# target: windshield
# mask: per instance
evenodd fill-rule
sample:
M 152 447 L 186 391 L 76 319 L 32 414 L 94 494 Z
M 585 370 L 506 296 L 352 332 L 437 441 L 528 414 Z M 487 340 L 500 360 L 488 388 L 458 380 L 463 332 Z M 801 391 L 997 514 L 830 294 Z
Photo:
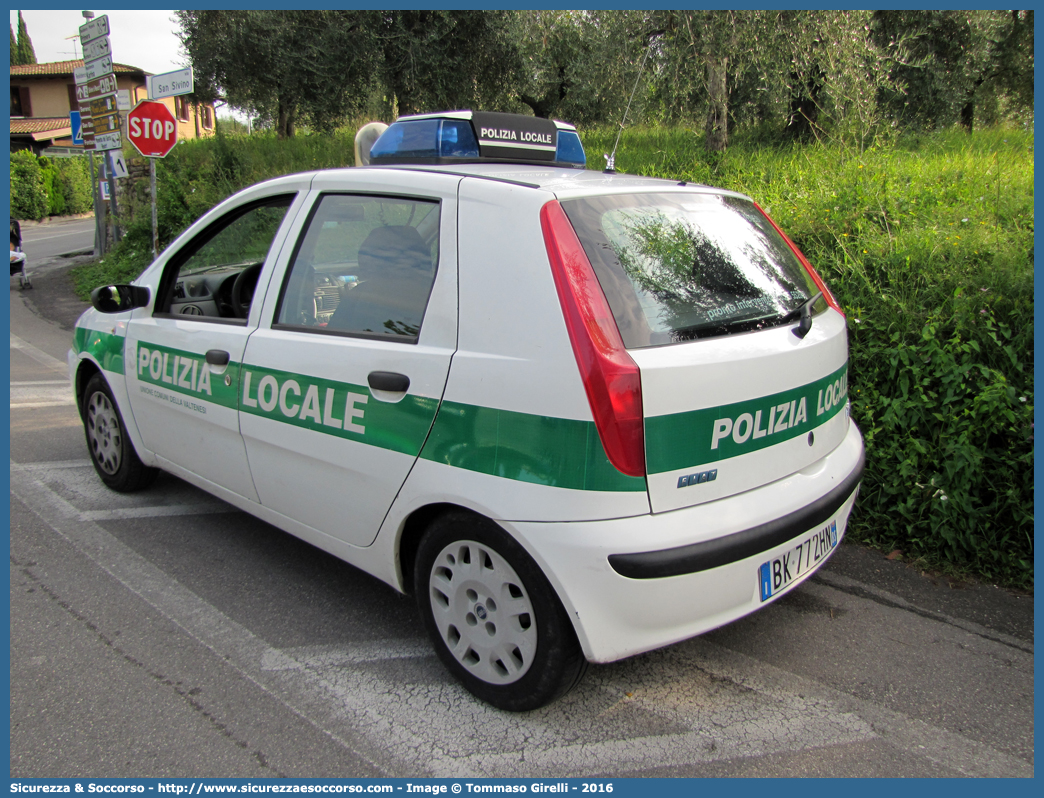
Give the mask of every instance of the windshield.
M 718 195 L 673 193 L 669 194 L 615 195 L 563 201 L 562 205 L 578 235 L 605 293 L 627 348 L 636 348 L 757 330 L 795 320 L 802 305 L 818 292 L 813 280 L 788 245 L 750 200 Z M 821 298 L 812 305 L 813 312 L 823 311 L 827 305 Z

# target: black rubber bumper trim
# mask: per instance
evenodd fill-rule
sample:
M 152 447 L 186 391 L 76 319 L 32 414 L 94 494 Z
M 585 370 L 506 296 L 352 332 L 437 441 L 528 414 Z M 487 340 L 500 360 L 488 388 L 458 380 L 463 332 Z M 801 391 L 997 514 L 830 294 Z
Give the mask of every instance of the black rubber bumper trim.
M 796 537 L 830 518 L 849 498 L 858 487 L 865 467 L 865 454 L 861 453 L 856 467 L 841 484 L 805 508 L 759 526 L 712 540 L 664 550 L 629 554 L 613 554 L 608 557 L 611 567 L 622 576 L 634 579 L 653 579 L 695 573 L 739 561 L 771 549 Z

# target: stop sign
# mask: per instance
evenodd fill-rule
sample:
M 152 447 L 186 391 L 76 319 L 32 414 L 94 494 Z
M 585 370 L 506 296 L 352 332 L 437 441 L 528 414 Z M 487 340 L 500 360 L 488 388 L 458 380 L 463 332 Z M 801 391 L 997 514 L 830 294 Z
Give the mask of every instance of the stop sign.
M 163 103 L 149 100 L 142 100 L 128 113 L 128 139 L 144 157 L 165 157 L 177 143 L 177 123 L 172 113 Z

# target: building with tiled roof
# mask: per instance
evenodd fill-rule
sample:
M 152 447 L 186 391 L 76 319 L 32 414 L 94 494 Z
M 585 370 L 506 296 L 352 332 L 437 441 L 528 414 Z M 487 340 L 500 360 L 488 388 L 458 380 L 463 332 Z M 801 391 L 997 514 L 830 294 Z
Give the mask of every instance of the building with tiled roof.
M 85 65 L 81 59 L 10 67 L 11 89 L 11 150 L 30 149 L 39 154 L 55 153 L 69 154 L 83 149 L 73 145 L 69 112 L 78 108 L 75 90 L 74 70 Z M 162 99 L 178 121 L 178 139 L 189 139 L 213 135 L 215 114 L 212 105 L 193 103 L 186 96 Z M 153 74 L 134 66 L 113 63 L 119 93 L 125 92 L 131 109 L 139 100 L 147 99 L 146 77 Z M 123 131 L 126 135 L 125 110 L 121 115 L 124 119 Z

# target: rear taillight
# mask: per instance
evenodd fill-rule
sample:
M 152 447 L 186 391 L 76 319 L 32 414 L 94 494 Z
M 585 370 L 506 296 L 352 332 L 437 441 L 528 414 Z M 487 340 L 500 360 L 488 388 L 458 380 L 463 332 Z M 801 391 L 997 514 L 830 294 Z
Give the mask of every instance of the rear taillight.
M 762 208 L 755 203 L 757 208 L 786 242 L 799 260 L 809 273 L 819 290 L 823 292 L 824 297 L 828 304 L 843 316 L 845 315 L 835 297 L 822 279 L 793 241 L 788 237 Z
M 541 208 L 541 223 L 544 239 L 567 328 L 600 439 L 610 462 L 622 473 L 632 476 L 645 476 L 643 412 L 639 369 L 627 353 L 607 300 L 577 235 L 558 201 L 551 201 Z

